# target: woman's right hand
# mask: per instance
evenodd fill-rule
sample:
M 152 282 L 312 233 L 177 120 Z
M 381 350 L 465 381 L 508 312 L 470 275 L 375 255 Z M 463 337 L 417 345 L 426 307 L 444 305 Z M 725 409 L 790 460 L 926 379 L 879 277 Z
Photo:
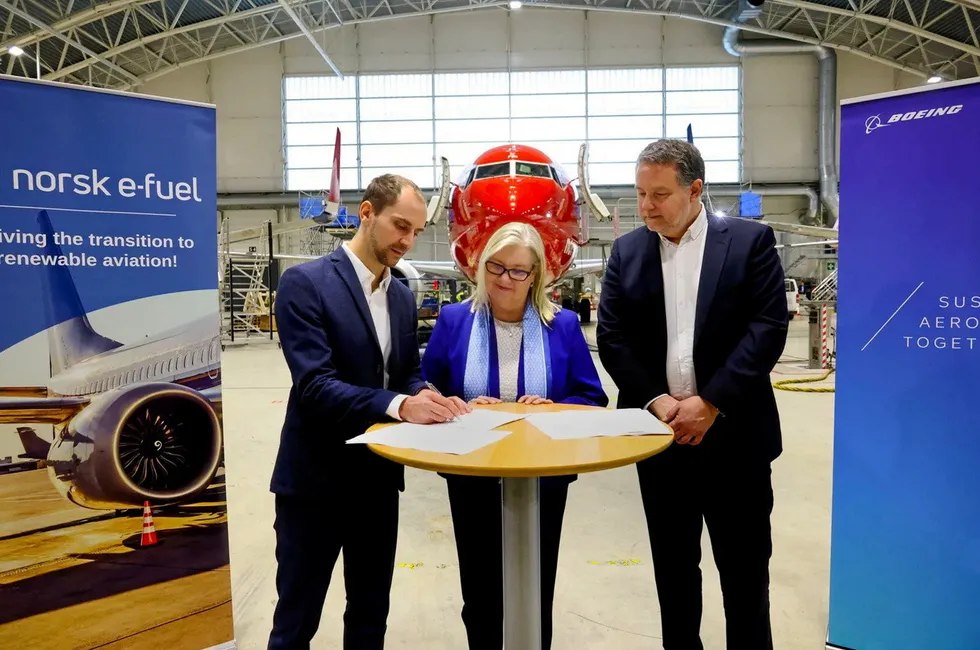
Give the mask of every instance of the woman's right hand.
M 470 404 L 482 405 L 483 404 L 493 404 L 502 403 L 502 401 L 498 398 L 484 396 L 480 396 L 471 400 Z

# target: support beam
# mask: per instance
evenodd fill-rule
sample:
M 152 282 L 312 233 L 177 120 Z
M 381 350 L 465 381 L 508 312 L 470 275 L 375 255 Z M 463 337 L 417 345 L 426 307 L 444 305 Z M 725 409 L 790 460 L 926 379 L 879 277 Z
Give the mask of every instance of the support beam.
M 343 74 L 316 40 L 313 34 L 305 24 L 301 18 L 290 5 L 288 0 L 279 0 L 279 3 L 285 11 L 296 24 L 316 50 L 335 73 L 341 79 L 345 78 Z
M 0 0 L 0 7 L 30 23 L 57 39 L 69 44 L 88 56 L 96 60 L 122 75 L 126 79 L 135 84 L 140 84 L 139 78 L 123 68 L 106 59 L 80 43 L 58 32 L 49 25 L 38 19 L 32 16 L 28 13 L 2 0 Z

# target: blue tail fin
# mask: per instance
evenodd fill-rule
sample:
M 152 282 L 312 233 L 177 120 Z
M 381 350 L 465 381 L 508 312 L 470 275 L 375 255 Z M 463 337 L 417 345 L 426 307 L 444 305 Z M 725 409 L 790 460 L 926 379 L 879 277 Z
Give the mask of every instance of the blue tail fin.
M 90 324 L 67 265 L 45 264 L 43 275 L 51 371 L 53 377 L 86 358 L 120 347 L 121 343 L 105 337 L 94 331 Z M 57 257 L 63 255 L 62 248 L 55 243 L 53 229 L 47 211 L 41 210 L 38 216 L 38 223 L 42 232 L 48 236 L 44 254 Z
M 691 144 L 693 144 L 693 133 L 692 126 L 690 123 L 687 127 L 687 142 Z

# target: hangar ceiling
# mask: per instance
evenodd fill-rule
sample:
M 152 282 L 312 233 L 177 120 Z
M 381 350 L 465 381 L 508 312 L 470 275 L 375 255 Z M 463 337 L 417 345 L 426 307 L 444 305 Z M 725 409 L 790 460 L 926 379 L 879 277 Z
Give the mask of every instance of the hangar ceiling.
M 36 77 L 36 51 L 40 50 L 41 77 L 45 79 L 126 90 L 185 66 L 335 27 L 412 15 L 479 10 L 507 10 L 507 1 L 449 0 L 0 0 L 0 73 Z M 767 0 L 758 11 L 740 0 L 525 0 L 524 5 L 563 9 L 627 12 L 688 18 L 723 26 L 738 25 L 750 38 L 755 34 L 826 45 L 923 76 L 959 79 L 980 75 L 980 0 Z M 4 56 L 14 46 L 24 51 L 20 57 Z

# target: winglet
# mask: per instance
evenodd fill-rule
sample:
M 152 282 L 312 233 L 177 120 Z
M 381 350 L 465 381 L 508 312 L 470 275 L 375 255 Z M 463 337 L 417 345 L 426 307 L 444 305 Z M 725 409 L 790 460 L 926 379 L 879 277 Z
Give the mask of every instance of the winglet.
M 588 180 L 587 160 L 588 156 L 588 143 L 584 142 L 580 147 L 578 165 L 578 171 L 581 197 L 598 222 L 607 221 L 610 219 L 610 213 L 598 195 L 592 192 Z
M 441 161 L 442 175 L 440 185 L 440 191 L 431 197 L 427 210 L 427 224 L 434 224 L 438 223 L 447 206 L 450 192 L 450 170 L 448 161 L 446 157 L 441 157 Z

